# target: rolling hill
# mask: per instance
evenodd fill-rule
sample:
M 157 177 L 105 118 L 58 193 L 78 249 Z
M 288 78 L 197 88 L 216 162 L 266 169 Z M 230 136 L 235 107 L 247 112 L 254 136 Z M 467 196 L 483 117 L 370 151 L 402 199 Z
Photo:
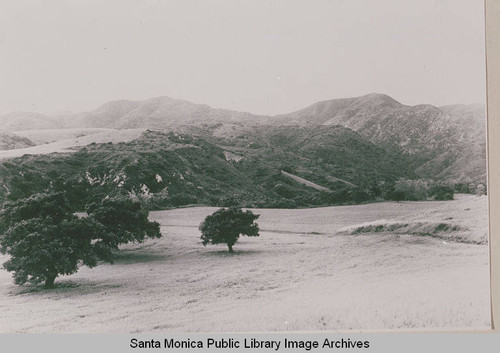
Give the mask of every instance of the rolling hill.
M 113 129 L 95 128 L 77 128 L 69 129 L 59 128 L 57 129 L 43 129 L 17 130 L 12 132 L 15 134 L 27 138 L 35 144 L 37 145 L 55 142 L 63 140 L 75 138 L 76 139 L 81 137 L 100 133 L 105 132 L 109 132 Z
M 129 142 L 92 144 L 74 153 L 28 155 L 3 161 L 0 165 L 0 182 L 3 186 L 3 197 L 12 200 L 25 197 L 38 192 L 65 190 L 78 208 L 82 208 L 87 201 L 116 193 L 132 194 L 144 201 L 151 208 L 173 207 L 191 204 L 222 205 L 234 202 L 246 207 L 285 207 L 289 208 L 366 201 L 376 196 L 372 191 L 374 185 L 393 182 L 401 177 L 414 177 L 413 173 L 399 160 L 350 130 L 339 126 L 302 128 L 296 127 L 282 127 L 277 130 L 270 130 L 265 127 L 247 127 L 246 137 L 259 136 L 259 144 L 238 139 L 205 138 L 207 132 L 204 128 L 191 133 L 147 131 L 139 138 Z M 299 141 L 309 141 L 306 145 Z
M 139 137 L 145 129 L 124 129 L 120 130 L 114 129 L 106 129 L 92 130 L 92 133 L 82 135 L 78 137 L 68 138 L 63 138 L 73 135 L 65 129 L 59 129 L 59 133 L 55 133 L 51 135 L 57 139 L 53 142 L 45 143 L 12 149 L 7 149 L 0 152 L 0 161 L 8 159 L 20 157 L 24 155 L 42 155 L 54 153 L 74 153 L 80 148 L 91 144 L 102 143 L 112 143 L 127 142 L 135 139 Z M 37 130 L 35 135 L 38 140 L 49 139 L 50 132 L 55 130 Z M 71 129 L 74 131 L 79 129 Z
M 264 118 L 247 113 L 234 111 L 223 109 L 216 109 L 204 104 L 197 104 L 164 96 L 141 101 L 137 101 L 121 100 L 109 102 L 89 112 L 64 117 L 65 124 L 69 127 L 117 128 L 119 129 L 128 128 L 168 128 L 177 127 L 188 124 L 221 123 L 238 123 L 253 124 L 258 123 Z
M 259 124 L 269 117 L 254 115 L 249 113 L 213 108 L 204 104 L 197 104 L 164 96 L 141 101 L 119 100 L 108 102 L 93 110 L 81 113 L 49 117 L 41 114 L 30 112 L 17 112 L 1 115 L 0 120 L 4 130 L 10 131 L 36 129 L 106 128 L 111 129 L 146 128 L 153 128 L 160 129 L 176 127 L 188 124 L 234 123 L 241 124 Z
M 268 122 L 276 126 L 291 125 L 307 126 L 312 125 L 341 125 L 356 131 L 373 143 L 390 151 L 402 154 L 419 176 L 455 182 L 486 182 L 486 155 L 485 110 L 484 105 L 476 104 L 468 106 L 462 105 L 439 107 L 428 105 L 406 106 L 383 94 L 370 94 L 361 97 L 331 100 L 317 103 L 296 112 L 271 118 Z
M 29 147 L 35 145 L 32 141 L 25 137 L 22 137 L 12 133 L 0 130 L 0 150 L 7 150 L 23 148 Z
M 59 128 L 63 127 L 63 123 L 56 118 L 46 116 L 42 114 L 31 112 L 14 112 L 6 114 L 0 115 L 0 125 L 4 131 L 10 131 L 32 129 L 52 129 Z
M 419 177 L 455 183 L 486 183 L 486 152 L 485 113 L 483 105 L 457 105 L 438 107 L 427 105 L 407 106 L 386 95 L 375 93 L 359 97 L 336 99 L 320 102 L 295 112 L 274 116 L 258 116 L 247 113 L 215 108 L 202 104 L 196 104 L 167 97 L 161 97 L 140 101 L 121 100 L 109 102 L 89 112 L 56 117 L 49 117 L 32 113 L 16 113 L 1 116 L 0 121 L 6 129 L 17 130 L 52 128 L 161 129 L 180 131 L 196 127 L 199 134 L 206 126 L 204 138 L 217 140 L 223 144 L 230 143 L 258 146 L 262 143 L 262 131 L 280 131 L 281 127 L 294 126 L 305 128 L 316 126 L 324 127 L 340 125 L 357 133 L 363 138 L 388 152 L 392 157 L 404 162 Z M 294 136 L 304 144 L 308 143 L 299 136 Z M 252 128 L 258 129 L 259 133 L 253 133 Z M 336 153 L 334 157 L 340 157 L 343 153 Z

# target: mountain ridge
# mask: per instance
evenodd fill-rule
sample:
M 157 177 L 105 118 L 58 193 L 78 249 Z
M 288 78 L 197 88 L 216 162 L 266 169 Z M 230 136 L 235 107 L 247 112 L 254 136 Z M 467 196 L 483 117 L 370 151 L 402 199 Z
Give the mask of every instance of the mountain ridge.
M 120 129 L 143 128 L 173 130 L 185 126 L 206 126 L 222 124 L 219 133 L 234 126 L 269 126 L 270 130 L 282 126 L 332 126 L 339 125 L 355 131 L 372 143 L 385 149 L 391 153 L 404 155 L 408 163 L 421 177 L 432 178 L 457 182 L 486 181 L 486 161 L 485 150 L 486 138 L 484 105 L 478 104 L 463 105 L 459 104 L 438 107 L 428 104 L 421 104 L 412 106 L 404 105 L 386 94 L 372 93 L 358 97 L 342 98 L 321 101 L 291 113 L 268 116 L 211 107 L 205 104 L 198 104 L 183 100 L 162 96 L 139 101 L 127 100 L 117 100 L 108 102 L 91 111 L 63 116 L 50 117 L 34 113 L 26 113 L 24 122 L 22 113 L 13 113 L 0 116 L 0 123 L 6 130 L 13 129 L 22 130 L 23 124 L 35 129 L 48 128 L 103 128 Z
M 328 113 L 332 108 L 340 110 L 354 104 L 351 109 L 360 108 L 364 106 L 375 108 L 415 108 L 428 107 L 456 114 L 459 109 L 472 111 L 469 107 L 479 110 L 484 110 L 485 105 L 481 103 L 463 104 L 455 104 L 443 106 L 436 106 L 428 104 L 408 105 L 403 104 L 388 95 L 380 93 L 371 93 L 362 96 L 324 100 L 311 104 L 304 108 L 292 112 L 273 115 L 261 115 L 248 112 L 221 108 L 216 108 L 206 104 L 192 102 L 182 99 L 178 99 L 167 96 L 160 96 L 142 100 L 119 99 L 106 102 L 91 110 L 78 113 L 59 115 L 46 115 L 34 112 L 17 111 L 0 115 L 0 121 L 3 125 L 3 129 L 8 131 L 19 130 L 26 130 L 28 126 L 38 129 L 45 128 L 67 128 L 76 127 L 97 128 L 101 127 L 112 128 L 120 128 L 120 126 L 96 126 L 111 123 L 117 123 L 125 125 L 124 118 L 132 118 L 125 116 L 142 107 L 144 115 L 162 112 L 162 108 L 177 108 L 182 107 L 198 113 L 209 113 L 209 118 L 213 115 L 209 110 L 235 115 L 227 121 L 213 120 L 208 122 L 239 122 L 277 125 L 303 125 L 304 121 L 295 121 L 295 124 L 279 121 L 284 117 L 295 117 L 314 108 L 316 109 L 315 116 L 322 116 Z M 104 115 L 108 116 L 108 121 L 100 122 L 90 119 L 90 123 L 84 118 L 100 117 Z M 330 120 L 319 121 L 320 124 L 331 125 L 340 124 Z M 25 123 L 31 119 L 37 120 L 39 124 L 31 125 Z M 261 121 L 248 121 L 243 118 L 257 118 Z M 10 126 L 14 120 L 19 120 L 14 127 Z M 139 112 L 135 112 L 133 116 L 138 116 Z M 187 122 L 177 122 L 182 125 Z M 45 122 L 47 126 L 40 126 Z M 153 126 L 139 126 L 148 128 Z M 167 127 L 169 122 L 164 121 Z M 173 112 L 165 112 L 171 115 Z M 129 126 L 121 126 L 122 129 Z

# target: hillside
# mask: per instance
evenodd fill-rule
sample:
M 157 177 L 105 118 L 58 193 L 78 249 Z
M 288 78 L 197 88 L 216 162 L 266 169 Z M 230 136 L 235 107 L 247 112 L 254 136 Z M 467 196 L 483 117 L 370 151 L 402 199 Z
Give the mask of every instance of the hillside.
M 0 130 L 0 150 L 6 150 L 24 148 L 29 147 L 35 145 L 32 141 L 25 137 L 22 137 L 12 133 Z
M 261 133 L 273 130 L 279 132 L 282 127 L 293 126 L 309 127 L 318 126 L 322 127 L 339 125 L 351 129 L 370 142 L 385 150 L 394 158 L 405 163 L 418 177 L 435 179 L 452 183 L 486 183 L 486 153 L 485 110 L 482 104 L 437 107 L 430 105 L 407 106 L 386 95 L 375 93 L 359 97 L 337 99 L 319 102 L 296 112 L 274 116 L 258 116 L 247 113 L 215 108 L 209 106 L 166 97 L 159 97 L 141 101 L 120 100 L 109 102 L 89 112 L 56 117 L 51 117 L 30 113 L 15 113 L 1 116 L 0 121 L 7 130 L 15 130 L 60 128 L 73 129 L 164 129 L 179 131 L 194 128 L 199 132 L 205 129 L 204 139 L 216 139 L 224 138 L 237 146 L 244 141 L 249 145 L 258 146 L 263 143 Z M 298 136 L 293 136 L 303 143 L 309 143 Z M 20 151 L 8 156 L 18 156 L 24 152 Z M 338 153 L 334 156 L 343 156 Z
M 15 199 L 28 196 L 36 192 L 66 190 L 79 208 L 89 200 L 115 193 L 130 193 L 136 195 L 152 208 L 174 207 L 191 204 L 220 205 L 235 202 L 243 206 L 266 207 L 299 207 L 367 201 L 377 196 L 372 189 L 379 184 L 395 182 L 399 177 L 412 177 L 412 173 L 406 166 L 382 149 L 368 142 L 356 133 L 339 126 L 307 128 L 285 127 L 276 130 L 256 127 L 247 127 L 246 137 L 259 136 L 258 142 L 227 138 L 206 138 L 207 130 L 201 129 L 187 133 L 148 131 L 140 138 L 129 142 L 98 144 L 90 145 L 73 154 L 26 155 L 17 159 L 4 160 L 0 167 L 0 181 L 4 186 L 4 198 Z M 304 183 L 283 175 L 282 170 L 312 183 Z M 331 192 L 318 190 L 311 184 L 316 184 Z
M 142 101 L 134 101 L 122 100 L 109 102 L 92 111 L 65 117 L 64 119 L 68 127 L 118 128 L 167 128 L 176 127 L 187 124 L 226 123 L 244 123 L 253 124 L 258 123 L 261 117 L 246 113 L 222 109 L 216 109 L 204 104 L 197 104 L 182 100 L 175 99 L 168 97 L 158 97 Z
M 317 103 L 296 112 L 271 118 L 269 122 L 277 126 L 288 125 L 333 125 L 338 124 L 349 128 L 359 133 L 373 143 L 390 151 L 401 153 L 419 176 L 457 182 L 471 181 L 486 182 L 486 157 L 485 110 L 483 105 L 477 104 L 468 106 L 462 105 L 447 106 L 439 108 L 429 105 L 406 106 L 386 95 L 378 94 L 370 94 L 362 97 L 332 100 Z
M 41 114 L 29 112 L 15 112 L 0 116 L 0 122 L 5 130 L 10 131 L 20 130 L 89 128 L 126 129 L 133 128 L 153 128 L 160 129 L 177 127 L 188 124 L 195 124 L 232 123 L 253 125 L 263 123 L 268 117 L 224 109 L 213 108 L 205 104 L 196 104 L 183 100 L 162 96 L 141 101 L 119 100 L 108 102 L 93 110 L 81 113 L 49 117 Z
M 63 124 L 56 118 L 46 116 L 42 114 L 30 112 L 14 112 L 6 114 L 0 115 L 0 125 L 4 131 L 11 131 L 31 129 L 50 129 L 61 128 Z
M 20 136 L 27 138 L 31 141 L 36 145 L 50 143 L 74 138 L 75 139 L 80 137 L 112 131 L 112 129 L 96 128 L 77 128 L 69 129 L 60 128 L 56 129 L 43 129 L 19 130 L 13 131 L 14 134 Z
M 51 136 L 57 139 L 55 142 L 41 144 L 29 147 L 25 147 L 0 151 L 0 161 L 8 159 L 20 157 L 24 155 L 42 155 L 54 153 L 71 153 L 75 152 L 80 148 L 91 144 L 102 143 L 112 143 L 127 142 L 138 138 L 145 129 L 125 129 L 121 130 L 107 129 L 103 129 L 94 131 L 88 135 L 72 138 L 63 138 L 72 135 L 64 131 L 58 134 L 50 135 L 50 133 L 46 134 L 46 130 L 38 130 L 33 135 L 37 136 L 38 140 L 46 139 L 49 140 Z M 64 139 L 59 139 L 61 137 Z
M 385 112 L 390 112 L 394 110 L 403 107 L 403 105 L 387 95 L 375 93 L 360 97 L 346 98 L 335 99 L 319 102 L 300 110 L 292 113 L 278 115 L 269 120 L 276 125 L 343 125 L 352 128 L 363 120 L 363 116 L 379 115 Z

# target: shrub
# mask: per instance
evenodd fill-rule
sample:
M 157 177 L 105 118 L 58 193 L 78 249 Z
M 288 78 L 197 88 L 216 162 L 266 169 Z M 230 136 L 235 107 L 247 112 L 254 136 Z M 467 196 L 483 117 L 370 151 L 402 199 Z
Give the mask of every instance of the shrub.
M 174 195 L 170 198 L 170 202 L 172 206 L 183 206 L 191 204 L 197 203 L 197 199 L 185 193 L 179 193 Z
M 429 192 L 429 196 L 434 198 L 436 200 L 453 200 L 454 192 L 452 188 L 447 186 L 439 185 L 432 187 Z

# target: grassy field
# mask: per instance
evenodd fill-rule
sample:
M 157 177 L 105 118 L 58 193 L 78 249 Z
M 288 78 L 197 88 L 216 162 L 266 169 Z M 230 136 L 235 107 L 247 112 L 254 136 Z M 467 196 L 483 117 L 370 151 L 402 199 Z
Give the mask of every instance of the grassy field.
M 235 253 L 230 255 L 224 245 L 203 247 L 199 240 L 198 224 L 216 208 L 201 207 L 152 212 L 149 218 L 160 221 L 163 239 L 123 247 L 114 265 L 103 264 L 93 269 L 81 268 L 78 274 L 57 278 L 58 288 L 51 290 L 15 286 L 9 273 L 0 270 L 0 332 L 193 332 L 334 330 L 342 331 L 466 329 L 485 328 L 490 326 L 488 245 L 484 242 L 487 226 L 487 198 L 468 195 L 457 195 L 456 200 L 440 202 L 392 202 L 296 210 L 258 209 L 261 236 L 257 238 L 242 238 L 235 246 Z M 395 223 L 408 224 L 407 228 L 399 228 L 393 232 L 377 226 Z M 450 236 L 454 226 L 460 237 Z

